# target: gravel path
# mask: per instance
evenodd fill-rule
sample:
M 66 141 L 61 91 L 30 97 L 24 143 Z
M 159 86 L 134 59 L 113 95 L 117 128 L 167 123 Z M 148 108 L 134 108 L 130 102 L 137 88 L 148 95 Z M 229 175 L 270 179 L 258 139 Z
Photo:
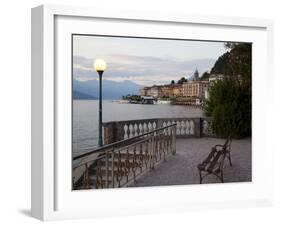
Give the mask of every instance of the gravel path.
M 177 151 L 176 155 L 168 157 L 166 162 L 163 162 L 157 165 L 155 169 L 150 171 L 138 179 L 136 184 L 130 185 L 133 187 L 169 185 L 199 184 L 199 176 L 197 168 L 197 165 L 203 161 L 210 151 L 211 147 L 217 144 L 223 144 L 225 140 L 214 138 L 191 138 L 189 139 L 177 139 Z M 228 160 L 225 161 L 224 176 L 225 183 L 228 182 L 242 182 L 251 181 L 251 138 L 235 140 L 232 141 L 232 160 L 233 166 L 230 167 Z M 211 175 L 204 178 L 203 183 L 215 183 L 220 182 L 215 176 Z

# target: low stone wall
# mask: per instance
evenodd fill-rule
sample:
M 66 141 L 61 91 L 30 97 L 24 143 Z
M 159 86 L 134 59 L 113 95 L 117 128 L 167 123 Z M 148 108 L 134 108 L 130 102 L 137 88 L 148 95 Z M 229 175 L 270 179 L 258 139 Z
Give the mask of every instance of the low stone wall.
M 189 138 L 200 137 L 213 136 L 211 128 L 211 118 L 155 118 L 153 119 L 128 120 L 126 121 L 115 121 L 107 122 L 103 123 L 104 133 L 104 144 L 108 144 L 140 135 L 147 132 L 151 131 L 155 129 L 167 126 L 174 124 L 177 124 L 176 129 L 176 138 Z

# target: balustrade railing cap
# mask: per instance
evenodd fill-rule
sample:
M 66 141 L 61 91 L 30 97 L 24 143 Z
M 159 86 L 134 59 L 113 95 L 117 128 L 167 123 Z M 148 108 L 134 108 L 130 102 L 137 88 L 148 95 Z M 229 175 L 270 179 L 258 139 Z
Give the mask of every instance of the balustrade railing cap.
M 154 121 L 156 122 L 162 120 L 167 121 L 184 120 L 194 120 L 199 119 L 204 120 L 204 119 L 208 120 L 212 118 L 210 117 L 179 117 L 167 118 L 163 117 L 165 118 L 155 118 L 143 119 L 127 120 L 117 121 L 113 121 L 103 122 L 103 125 L 111 124 L 116 123 L 123 123 L 121 124 L 125 123 L 140 122 L 149 122 Z

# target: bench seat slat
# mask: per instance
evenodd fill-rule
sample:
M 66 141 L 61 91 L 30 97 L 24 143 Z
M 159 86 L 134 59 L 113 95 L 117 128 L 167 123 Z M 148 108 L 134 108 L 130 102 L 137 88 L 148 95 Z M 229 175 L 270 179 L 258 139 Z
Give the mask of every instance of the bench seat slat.
M 198 167 L 200 170 L 205 170 L 207 165 L 209 164 L 214 157 L 217 151 L 214 149 L 209 153 L 209 154 L 207 158 L 200 164 L 199 163 Z
M 202 163 L 198 165 L 198 168 L 201 170 L 206 171 L 211 173 L 217 171 L 215 172 L 219 172 L 220 171 L 219 166 L 220 168 L 220 162 L 222 161 L 223 157 L 223 152 L 221 151 L 216 151 L 214 149 Z

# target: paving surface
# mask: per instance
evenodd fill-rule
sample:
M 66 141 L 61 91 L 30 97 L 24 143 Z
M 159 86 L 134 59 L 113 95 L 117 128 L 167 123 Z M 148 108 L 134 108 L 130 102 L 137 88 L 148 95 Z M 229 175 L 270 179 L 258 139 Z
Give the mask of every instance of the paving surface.
M 136 184 L 129 185 L 133 187 L 153 186 L 172 185 L 199 184 L 199 176 L 197 166 L 200 163 L 206 158 L 210 151 L 212 146 L 216 144 L 223 144 L 225 140 L 214 138 L 191 138 L 189 139 L 177 139 L 177 153 L 168 157 L 166 162 L 163 162 L 157 165 L 155 169 L 148 172 L 138 179 Z M 224 176 L 225 183 L 230 182 L 247 182 L 251 181 L 252 174 L 251 173 L 251 138 L 246 138 L 248 139 L 233 140 L 232 143 L 231 157 L 233 166 L 231 168 L 228 161 L 229 160 L 225 159 Z M 203 183 L 216 183 L 220 182 L 219 179 L 212 175 L 211 175 L 204 178 Z

